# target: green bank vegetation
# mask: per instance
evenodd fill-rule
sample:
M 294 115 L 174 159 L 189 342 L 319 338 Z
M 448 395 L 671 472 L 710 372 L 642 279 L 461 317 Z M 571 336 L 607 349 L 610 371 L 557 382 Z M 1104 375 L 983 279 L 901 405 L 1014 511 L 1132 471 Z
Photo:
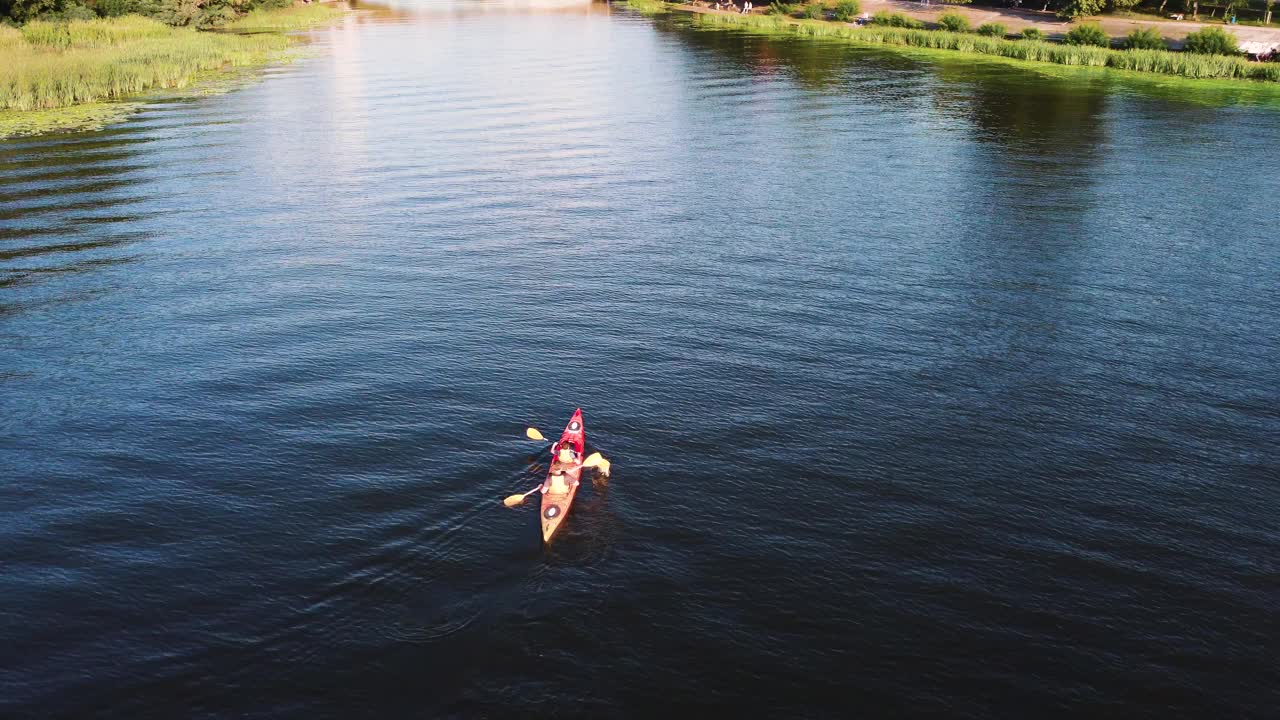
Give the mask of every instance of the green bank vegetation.
M 1098 24 L 1090 23 L 1078 24 L 1066 33 L 1063 42 L 1068 45 L 1108 48 L 1111 44 L 1110 36 Z
M 668 4 L 662 0 L 624 0 L 627 7 L 639 13 L 646 15 L 652 15 L 667 12 L 669 8 Z
M 856 0 L 840 0 L 835 7 L 834 16 L 837 21 L 844 22 L 852 22 L 862 13 L 861 4 Z
M 1215 27 L 1207 27 L 1191 33 L 1185 38 L 1183 48 L 1184 52 L 1211 55 L 1220 55 L 1229 56 L 1238 55 L 1240 51 L 1236 37 L 1219 28 Z
M 725 14 L 697 15 L 696 23 L 706 26 L 738 27 L 812 37 L 834 38 L 865 45 L 902 47 L 952 51 L 1068 66 L 1108 68 L 1171 75 L 1197 79 L 1244 79 L 1280 82 L 1280 63 L 1250 63 L 1241 55 L 1217 55 L 1149 49 L 1116 49 L 1088 44 L 1057 44 L 1034 38 L 1014 39 L 977 35 L 973 33 L 899 28 L 875 24 L 865 27 L 826 22 L 797 21 L 776 16 Z
M 968 32 L 970 29 L 970 23 L 966 17 L 957 13 L 945 13 L 938 18 L 938 24 L 942 29 L 949 32 L 958 33 Z
M 276 10 L 265 8 L 254 9 L 224 25 L 223 29 L 244 32 L 285 32 L 305 29 L 333 22 L 338 17 L 344 14 L 344 10 L 338 8 L 331 4 L 312 3 L 283 10 Z
M 1172 13 L 1179 13 L 1201 22 L 1235 22 L 1240 24 L 1263 25 L 1272 24 L 1276 19 L 1274 11 L 1277 0 L 1048 0 L 1043 7 L 1056 11 L 1057 16 L 1067 19 L 1108 14 L 1124 16 L 1153 16 L 1163 19 Z M 986 4 L 998 4 L 989 0 L 981 0 Z
M 318 16 L 335 12 L 332 7 L 305 6 L 291 10 L 294 0 L 0 0 L 0 24 L 22 25 L 34 21 L 45 21 L 59 23 L 136 15 L 151 18 L 174 27 L 192 27 L 207 29 L 231 25 L 247 14 L 267 14 L 282 29 L 305 28 L 304 17 L 313 25 Z
M 190 26 L 174 27 L 153 18 L 130 16 L 76 20 L 35 20 L 18 27 L 0 25 L 0 136 L 68 127 L 94 126 L 117 119 L 122 109 L 103 105 L 152 91 L 181 89 L 282 58 L 290 40 L 278 32 L 204 32 Z M 253 12 L 229 24 L 234 29 L 283 30 L 312 25 L 342 15 L 342 11 L 326 5 Z
M 1124 39 L 1124 48 L 1129 49 L 1154 50 L 1168 50 L 1168 43 L 1159 32 L 1153 28 L 1140 28 L 1130 32 Z

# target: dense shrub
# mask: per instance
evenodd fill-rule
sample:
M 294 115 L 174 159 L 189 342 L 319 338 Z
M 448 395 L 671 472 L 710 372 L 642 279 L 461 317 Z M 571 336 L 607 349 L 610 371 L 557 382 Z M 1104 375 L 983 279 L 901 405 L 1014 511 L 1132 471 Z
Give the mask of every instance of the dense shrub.
M 1085 46 L 1110 47 L 1110 38 L 1099 25 L 1090 23 L 1077 26 L 1068 32 L 1064 38 L 1064 42 L 1069 45 Z
M 924 29 L 925 25 L 923 22 L 907 16 L 901 13 L 889 13 L 886 11 L 879 11 L 871 17 L 871 23 L 877 25 L 910 29 Z
M 1038 28 L 1034 27 L 1027 27 L 1022 30 L 1020 34 L 1023 39 L 1036 41 L 1043 40 L 1045 37 L 1044 33 Z
M 804 18 L 819 20 L 824 18 L 825 14 L 825 6 L 821 3 L 813 3 L 805 6 L 802 11 L 802 14 Z
M 856 0 L 842 0 L 835 6 L 835 18 L 842 22 L 852 22 L 860 15 L 862 11 L 860 3 Z
M 773 15 L 779 15 L 788 16 L 797 13 L 800 9 L 798 5 L 794 4 L 779 2 L 774 1 L 769 7 L 767 13 Z
M 1166 50 L 1167 44 L 1159 32 L 1153 28 L 1134 29 L 1127 35 L 1124 41 L 1124 48 L 1129 49 Z
M 1236 37 L 1220 28 L 1212 27 L 1206 27 L 1199 31 L 1190 33 L 1185 40 L 1183 48 L 1184 52 L 1208 55 L 1236 55 L 1241 54 Z
M 939 25 L 946 31 L 959 33 L 968 32 L 970 29 L 970 25 L 966 17 L 955 13 L 948 13 L 941 15 L 938 19 Z
M 1007 27 L 999 23 L 987 23 L 978 27 L 976 32 L 980 35 L 1003 38 L 1008 34 Z

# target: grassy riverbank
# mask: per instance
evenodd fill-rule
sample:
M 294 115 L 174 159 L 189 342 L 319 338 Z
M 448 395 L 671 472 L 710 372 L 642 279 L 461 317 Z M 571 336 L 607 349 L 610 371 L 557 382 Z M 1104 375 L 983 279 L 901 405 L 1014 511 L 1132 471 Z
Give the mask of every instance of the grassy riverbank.
M 192 28 L 175 28 L 145 17 L 126 17 L 57 23 L 35 21 L 18 28 L 0 26 L 0 136 L 93 124 L 118 114 L 105 104 L 157 90 L 186 88 L 193 83 L 231 74 L 240 69 L 261 66 L 281 57 L 291 41 L 279 32 L 242 33 L 198 31 Z M 229 26 L 234 29 L 274 30 L 293 29 L 330 21 L 344 12 L 328 7 L 304 7 L 250 14 Z
M 265 31 L 284 32 L 304 29 L 330 23 L 347 12 L 345 8 L 338 8 L 331 4 L 312 3 L 308 5 L 280 10 L 254 10 L 223 26 L 224 29 L 243 32 L 261 32 Z
M 670 5 L 662 0 L 624 0 L 627 7 L 639 13 L 646 15 L 655 15 L 669 10 Z
M 1200 79 L 1245 79 L 1280 83 L 1280 63 L 1249 63 L 1242 57 L 1215 56 L 1156 50 L 1116 50 L 1098 47 L 1056 44 L 1040 40 L 1014 40 L 938 30 L 918 30 L 876 26 L 859 27 L 837 22 L 799 20 L 775 15 L 745 15 L 726 13 L 708 13 L 695 15 L 695 22 L 704 26 L 747 28 L 755 31 L 837 39 L 869 46 L 894 46 L 948 51 L 1070 66 L 1103 67 Z

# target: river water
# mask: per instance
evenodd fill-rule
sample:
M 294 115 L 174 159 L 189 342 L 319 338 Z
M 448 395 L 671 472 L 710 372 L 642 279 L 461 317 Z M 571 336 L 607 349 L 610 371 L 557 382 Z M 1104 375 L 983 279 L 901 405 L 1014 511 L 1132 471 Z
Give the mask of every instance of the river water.
M 164 100 L 105 130 L 0 142 L 0 717 L 643 717 L 672 712 L 789 717 L 1273 717 L 1279 700 L 1276 606 L 1280 596 L 1280 296 L 1277 292 L 1280 103 L 1249 90 L 1031 70 L 693 29 L 686 18 L 644 18 L 619 8 L 455 3 L 398 7 L 313 33 L 310 55 L 230 94 Z M 530 423 L 553 435 L 581 405 L 591 446 L 613 459 L 613 478 L 586 484 L 558 538 L 543 548 L 534 507 L 504 508 L 500 499 L 538 483 L 547 450 L 522 436 Z

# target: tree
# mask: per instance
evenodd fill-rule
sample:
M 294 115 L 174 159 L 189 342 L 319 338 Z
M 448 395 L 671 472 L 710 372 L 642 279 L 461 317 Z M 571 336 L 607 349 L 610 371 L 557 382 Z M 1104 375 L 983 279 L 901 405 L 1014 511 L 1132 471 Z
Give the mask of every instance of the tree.
M 1235 15 L 1237 10 L 1248 8 L 1248 0 L 1225 0 L 1224 7 L 1224 18 L 1230 17 L 1231 15 Z
M 0 0 L 0 14 L 6 15 L 19 23 L 23 23 L 35 19 L 43 14 L 56 12 L 61 9 L 61 0 Z
M 173 26 L 184 26 L 196 24 L 200 14 L 201 0 L 163 0 L 157 16 L 159 20 Z
M 1075 19 L 1080 17 L 1091 16 L 1099 14 L 1105 6 L 1105 0 L 1068 0 L 1065 4 L 1056 11 L 1057 16 L 1064 19 Z

